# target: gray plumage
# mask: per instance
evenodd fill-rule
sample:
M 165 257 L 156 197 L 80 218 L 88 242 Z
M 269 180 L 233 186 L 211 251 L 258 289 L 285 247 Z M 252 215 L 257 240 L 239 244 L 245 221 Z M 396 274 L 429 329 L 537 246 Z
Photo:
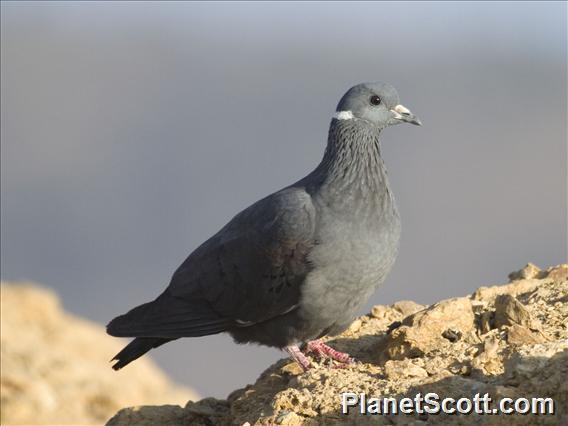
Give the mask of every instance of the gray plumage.
M 229 332 L 238 343 L 253 342 L 282 348 L 342 332 L 351 322 L 367 299 L 384 280 L 392 267 L 398 251 L 400 231 L 400 219 L 380 151 L 379 136 L 384 127 L 402 122 L 420 124 L 417 118 L 399 104 L 398 95 L 393 87 L 384 83 L 368 83 L 354 86 L 342 98 L 330 126 L 327 146 L 321 163 L 303 179 L 255 203 L 234 217 L 225 227 L 195 250 L 175 272 L 167 289 L 154 301 L 140 306 L 112 320 L 106 328 L 112 336 L 137 337 L 113 359 L 119 361 L 112 367 L 118 369 L 155 347 L 177 338 Z

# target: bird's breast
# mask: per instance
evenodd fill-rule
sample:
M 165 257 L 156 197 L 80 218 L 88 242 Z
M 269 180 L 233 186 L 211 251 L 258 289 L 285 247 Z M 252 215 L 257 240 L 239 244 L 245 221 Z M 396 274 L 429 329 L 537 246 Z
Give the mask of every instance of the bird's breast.
M 395 209 L 392 214 L 384 214 L 358 220 L 354 217 L 339 219 L 332 212 L 322 218 L 322 223 L 318 231 L 318 244 L 310 253 L 310 260 L 314 268 L 305 281 L 302 292 L 302 309 L 310 316 L 319 316 L 323 322 L 349 321 L 357 315 L 358 311 L 383 281 L 392 268 L 398 252 L 400 233 L 400 221 Z

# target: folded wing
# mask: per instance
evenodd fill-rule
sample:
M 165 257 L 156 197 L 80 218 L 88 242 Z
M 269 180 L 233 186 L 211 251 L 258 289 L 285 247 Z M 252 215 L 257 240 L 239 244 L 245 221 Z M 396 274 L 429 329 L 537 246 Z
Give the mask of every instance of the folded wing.
M 310 195 L 301 188 L 287 188 L 256 203 L 236 216 L 221 230 L 192 253 L 175 272 L 168 288 L 154 301 L 135 308 L 126 314 L 116 318 L 106 327 L 109 334 L 117 336 L 170 338 L 199 336 L 218 333 L 232 328 L 252 325 L 289 312 L 298 306 L 303 282 L 310 270 L 309 253 L 315 244 L 316 214 Z

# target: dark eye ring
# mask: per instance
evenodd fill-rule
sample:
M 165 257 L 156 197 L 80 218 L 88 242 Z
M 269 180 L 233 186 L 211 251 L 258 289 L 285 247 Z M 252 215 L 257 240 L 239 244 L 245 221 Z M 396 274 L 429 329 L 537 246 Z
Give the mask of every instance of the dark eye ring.
M 373 95 L 372 97 L 371 95 L 370 102 L 371 104 L 376 106 L 380 104 L 381 102 L 381 98 L 378 96 L 377 95 Z

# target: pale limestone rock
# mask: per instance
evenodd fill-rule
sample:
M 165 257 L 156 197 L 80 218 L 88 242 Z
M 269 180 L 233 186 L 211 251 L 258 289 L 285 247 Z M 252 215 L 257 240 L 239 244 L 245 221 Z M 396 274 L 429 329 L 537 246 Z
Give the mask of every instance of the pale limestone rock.
M 184 424 L 187 415 L 181 407 L 177 405 L 165 405 L 161 406 L 143 406 L 130 408 L 121 410 L 111 419 L 107 422 L 107 426 L 112 426 L 121 424 L 141 426 L 153 426 L 157 425 L 166 426 L 176 426 Z
M 212 400 L 199 401 L 184 408 L 183 424 L 194 424 L 247 425 L 251 426 L 280 424 L 299 425 L 463 425 L 507 426 L 520 425 L 568 425 L 568 283 L 565 273 L 567 265 L 538 272 L 537 277 L 527 271 L 525 277 L 506 285 L 481 288 L 470 298 L 450 299 L 407 315 L 404 304 L 374 307 L 369 316 L 359 318 L 356 325 L 342 335 L 330 340 L 329 344 L 340 350 L 347 350 L 360 361 L 344 369 L 331 368 L 320 362 L 315 368 L 304 372 L 288 360 L 279 361 L 263 373 L 255 384 L 233 392 L 223 406 L 221 401 L 215 414 L 208 414 Z M 556 414 L 552 416 L 511 415 L 429 416 L 360 416 L 354 409 L 347 418 L 339 413 L 341 392 L 365 393 L 370 397 L 392 396 L 413 398 L 416 393 L 437 392 L 440 396 L 457 398 L 488 393 L 496 400 L 507 397 L 552 397 L 556 402 Z M 128 426 L 132 408 L 121 411 L 113 421 L 112 426 Z M 136 417 L 140 425 L 154 416 L 150 411 L 147 418 Z M 196 408 L 204 404 L 203 416 L 196 417 Z M 499 326 L 495 325 L 496 306 L 500 312 Z M 496 304 L 496 297 L 505 294 L 513 298 L 504 298 Z M 168 424 L 169 419 L 161 418 L 156 424 Z M 172 419 L 180 419 L 178 410 L 172 413 Z M 540 329 L 532 331 L 536 323 Z M 389 350 L 395 355 L 391 360 Z
M 291 426 L 299 426 L 304 424 L 305 422 L 303 420 L 304 418 L 300 416 L 293 412 L 283 412 L 282 414 L 278 416 L 276 420 L 276 424 L 280 425 Z
M 546 270 L 546 278 L 548 278 L 555 281 L 567 281 L 568 279 L 568 264 L 564 264 L 553 267 L 552 267 Z
M 551 359 L 557 358 L 566 360 L 564 372 L 568 371 L 568 339 L 562 339 L 562 340 L 529 346 L 521 348 L 512 354 L 506 365 L 508 378 L 510 383 L 520 384 L 527 380 L 536 379 L 535 372 L 545 369 L 546 365 L 550 363 Z
M 385 363 L 384 368 L 385 374 L 389 380 L 397 380 L 409 378 L 421 378 L 429 376 L 425 369 L 408 359 L 404 360 L 390 360 Z
M 546 341 L 545 336 L 541 333 L 527 328 L 517 324 L 513 324 L 512 326 L 508 327 L 507 332 L 507 342 L 514 346 L 519 346 L 527 344 L 531 345 L 532 344 L 542 343 Z
M 532 279 L 541 277 L 542 271 L 535 265 L 529 262 L 525 267 L 518 271 L 510 273 L 508 277 L 511 281 L 520 280 Z
M 539 279 L 521 279 L 512 282 L 506 285 L 499 285 L 488 287 L 483 286 L 476 290 L 471 297 L 473 300 L 482 301 L 492 300 L 497 296 L 501 294 L 508 294 L 512 296 L 516 296 L 523 293 L 527 293 L 536 289 L 543 281 Z
M 55 294 L 35 284 L 19 284 L 1 283 L 1 424 L 19 425 L 63 424 L 102 424 L 119 409 L 124 406 L 142 404 L 184 403 L 189 399 L 198 398 L 191 390 L 172 385 L 163 373 L 147 358 L 138 361 L 126 369 L 116 372 L 110 368 L 109 359 L 122 348 L 124 342 L 106 335 L 102 326 L 64 312 Z
M 383 305 L 375 305 L 371 310 L 371 316 L 378 319 L 382 319 L 389 318 L 393 313 L 391 308 L 387 306 Z M 397 317 L 399 316 L 395 314 Z
M 361 319 L 356 319 L 349 327 L 347 331 L 352 334 L 353 333 L 355 333 L 361 329 L 362 323 Z
M 496 297 L 494 304 L 495 304 L 495 317 L 494 321 L 495 327 L 510 326 L 516 324 L 535 330 L 540 329 L 540 326 L 537 321 L 532 318 L 529 311 L 516 299 L 512 296 L 508 294 L 503 294 Z
M 392 359 L 402 359 L 408 357 L 421 356 L 448 343 L 448 339 L 444 338 L 444 333 L 449 330 L 463 334 L 470 332 L 474 327 L 474 316 L 470 300 L 466 297 L 446 300 L 435 304 L 408 317 L 403 321 L 401 326 L 392 332 L 386 344 L 385 353 Z
M 500 357 L 498 353 L 499 349 L 499 339 L 494 335 L 486 338 L 483 344 L 483 348 L 479 355 L 472 360 L 472 368 L 482 371 L 482 374 L 493 375 L 502 374 L 504 370 L 502 357 Z
M 417 303 L 413 301 L 406 300 L 402 301 L 395 302 L 392 306 L 392 308 L 401 313 L 404 318 L 426 308 L 425 306 Z
M 480 313 L 479 318 L 479 330 L 482 335 L 487 333 L 492 330 L 491 329 L 495 328 L 495 312 L 493 311 L 485 311 Z

